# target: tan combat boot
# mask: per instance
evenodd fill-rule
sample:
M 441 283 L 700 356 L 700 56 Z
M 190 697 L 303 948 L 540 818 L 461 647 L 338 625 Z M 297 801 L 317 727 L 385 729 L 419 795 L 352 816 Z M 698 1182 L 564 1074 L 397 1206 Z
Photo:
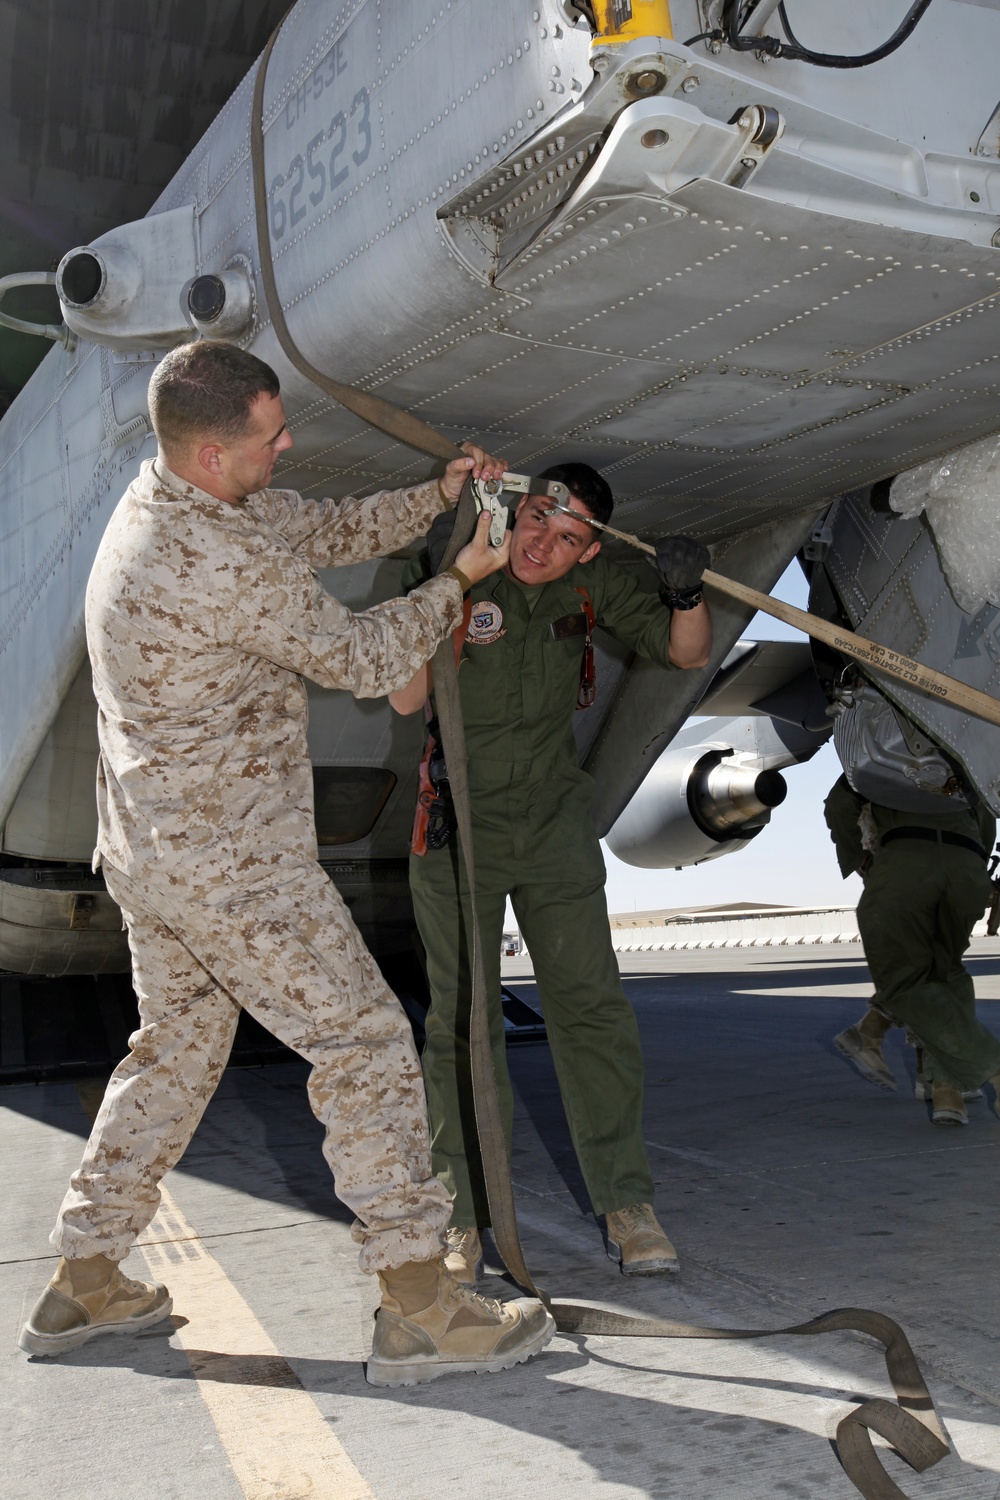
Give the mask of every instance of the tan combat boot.
M 475 1287 L 483 1266 L 483 1251 L 480 1230 L 476 1227 L 453 1227 L 446 1232 L 447 1249 L 444 1258 L 444 1267 L 461 1286 Z
M 33 1355 L 54 1355 L 76 1348 L 98 1334 L 131 1332 L 158 1323 L 171 1313 L 172 1301 L 165 1287 L 159 1284 L 135 1281 L 123 1275 L 115 1262 L 102 1255 L 75 1260 L 60 1259 L 55 1273 L 21 1331 L 18 1342 L 21 1349 Z
M 656 1219 L 651 1204 L 642 1203 L 605 1214 L 609 1257 L 619 1259 L 622 1273 L 627 1275 L 642 1274 L 675 1273 L 680 1269 L 675 1249 Z
M 934 1093 L 934 1086 L 928 1081 L 927 1076 L 924 1072 L 924 1049 L 918 1046 L 916 1050 L 916 1082 L 913 1086 L 913 1099 L 918 1100 L 930 1100 Z M 982 1089 L 963 1089 L 963 1097 L 967 1104 L 972 1100 L 982 1100 Z
M 868 1081 L 890 1090 L 896 1090 L 896 1082 L 883 1054 L 882 1041 L 894 1023 L 874 1006 L 870 1006 L 859 1022 L 833 1038 L 834 1044 L 844 1057 L 848 1059 Z
M 969 1125 L 968 1114 L 961 1089 L 941 1084 L 932 1083 L 931 1088 L 932 1112 L 932 1122 L 936 1125 Z
M 366 1377 L 369 1383 L 380 1386 L 400 1386 L 429 1381 L 449 1373 L 477 1373 L 501 1371 L 526 1360 L 546 1347 L 555 1332 L 554 1320 L 540 1301 L 521 1297 L 504 1303 L 483 1298 L 456 1283 L 439 1261 L 409 1263 L 400 1268 L 379 1272 L 382 1295 Z
M 924 1050 L 919 1042 L 914 1038 L 911 1044 L 915 1047 L 916 1055 L 916 1076 L 914 1090 L 915 1097 L 919 1100 L 932 1100 L 933 1086 L 927 1079 L 924 1072 Z M 962 1099 L 967 1102 L 983 1098 L 982 1088 L 962 1089 Z M 907 1038 L 908 1044 L 910 1040 L 909 1032 Z

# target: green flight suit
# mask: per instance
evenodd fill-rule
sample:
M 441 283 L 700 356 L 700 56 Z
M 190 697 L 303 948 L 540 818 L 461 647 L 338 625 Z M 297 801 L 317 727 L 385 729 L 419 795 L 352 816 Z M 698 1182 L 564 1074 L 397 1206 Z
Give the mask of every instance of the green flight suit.
M 908 1026 L 924 1047 L 924 1073 L 929 1082 L 964 1089 L 974 1089 L 1000 1071 L 1000 1042 L 977 1020 L 973 979 L 961 962 L 975 926 L 992 897 L 984 858 L 972 850 L 946 843 L 899 837 L 879 847 L 864 875 L 864 890 L 857 909 L 859 929 L 876 992 L 875 1004 L 900 1025 Z M 985 810 L 945 809 L 941 814 L 921 815 L 868 803 L 879 840 L 893 829 L 912 828 L 957 834 L 990 851 L 995 836 L 996 822 Z M 841 776 L 825 802 L 825 814 L 844 876 L 859 868 L 865 856 L 857 820 L 866 803 Z
M 508 893 L 531 956 L 571 1136 L 595 1214 L 653 1200 L 653 1187 L 641 1129 L 643 1062 L 635 1018 L 621 986 L 604 896 L 605 868 L 591 813 L 592 781 L 580 768 L 572 729 L 584 647 L 583 633 L 555 639 L 552 623 L 569 618 L 579 622 L 586 588 L 599 625 L 634 650 L 667 666 L 671 613 L 629 573 L 599 557 L 552 583 L 528 588 L 501 572 L 473 586 L 471 622 L 459 666 L 471 789 L 478 914 L 486 966 L 494 1065 L 509 1139 L 513 1107 L 505 1054 L 500 979 L 500 948 Z M 410 879 L 417 924 L 424 944 L 431 998 L 423 1063 L 431 1130 L 432 1166 L 454 1198 L 453 1224 L 486 1226 L 489 1222 L 474 1121 L 468 1042 L 470 997 L 467 890 L 456 836 L 441 850 L 410 858 Z M 412 579 L 426 577 L 426 558 Z

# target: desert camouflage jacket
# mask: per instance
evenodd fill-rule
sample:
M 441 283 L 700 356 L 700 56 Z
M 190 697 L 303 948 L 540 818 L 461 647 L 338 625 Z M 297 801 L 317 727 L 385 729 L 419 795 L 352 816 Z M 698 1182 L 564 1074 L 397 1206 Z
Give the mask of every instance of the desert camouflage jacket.
M 323 590 L 313 570 L 387 555 L 423 533 L 443 506 L 436 481 L 358 499 L 312 501 L 290 491 L 267 489 L 232 506 L 181 480 L 157 461 L 147 462 L 116 508 L 99 548 L 87 589 L 87 634 L 99 710 L 98 841 L 95 857 L 150 885 L 194 888 L 219 900 L 234 887 L 263 888 L 317 855 L 311 769 L 306 742 L 307 698 L 300 674 L 363 698 L 381 696 L 403 685 L 462 619 L 460 584 L 450 574 L 435 578 L 409 595 L 354 614 Z

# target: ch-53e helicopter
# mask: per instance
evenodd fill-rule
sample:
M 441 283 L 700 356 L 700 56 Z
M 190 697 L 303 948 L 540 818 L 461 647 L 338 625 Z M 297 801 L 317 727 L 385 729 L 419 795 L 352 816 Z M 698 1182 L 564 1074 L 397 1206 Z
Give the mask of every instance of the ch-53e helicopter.
M 360 421 L 302 377 L 280 348 L 260 266 L 267 257 L 291 336 L 312 365 L 413 412 L 454 440 L 474 435 L 524 474 L 572 457 L 598 466 L 618 495 L 617 523 L 647 537 L 683 530 L 712 544 L 714 569 L 766 591 L 803 548 L 855 630 L 993 691 L 998 609 L 957 604 L 926 518 L 893 514 L 884 480 L 999 431 L 1000 117 L 993 60 L 1000 49 L 1000 5 L 991 0 L 824 4 L 819 0 L 410 0 L 404 7 L 381 0 L 297 0 L 272 46 L 257 111 L 258 60 L 144 216 L 65 249 L 56 269 L 7 277 L 0 290 L 52 282 L 61 312 L 36 331 L 54 344 L 0 423 L 0 694 L 0 967 L 27 973 L 91 973 L 128 967 L 118 912 L 88 866 L 94 839 L 95 712 L 83 641 L 83 589 L 107 516 L 154 446 L 145 408 L 148 377 L 165 348 L 198 336 L 232 339 L 278 370 L 295 444 L 274 482 L 313 495 L 357 493 L 427 475 L 428 458 Z M 705 671 L 671 675 L 600 642 L 597 702 L 578 722 L 581 761 L 595 779 L 597 823 L 621 855 L 640 864 L 679 865 L 739 850 L 762 829 L 782 791 L 773 773 L 811 755 L 831 730 L 805 644 L 740 642 L 750 611 L 725 599 L 714 604 L 715 650 Z M 379 957 L 410 942 L 404 858 L 414 796 L 418 728 L 379 703 L 313 690 L 310 735 L 321 855 Z M 987 801 L 1000 808 L 997 729 L 897 683 L 885 688 L 960 764 Z M 331 572 L 325 583 L 352 608 L 398 592 L 401 558 Z M 996 526 L 981 522 L 973 542 L 988 553 Z M 39 191 L 60 192 L 52 164 Z

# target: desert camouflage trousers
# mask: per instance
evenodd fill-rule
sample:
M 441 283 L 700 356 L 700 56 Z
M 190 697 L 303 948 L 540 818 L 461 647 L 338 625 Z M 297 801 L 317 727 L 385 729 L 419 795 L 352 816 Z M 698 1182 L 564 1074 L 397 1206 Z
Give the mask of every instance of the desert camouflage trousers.
M 356 1214 L 361 1268 L 368 1273 L 441 1254 L 451 1198 L 431 1172 L 425 1098 L 420 1065 L 403 1009 L 383 980 L 339 894 L 318 865 L 308 865 L 277 889 L 207 905 L 196 894 L 153 891 L 105 865 L 107 887 L 122 908 L 128 930 L 141 1023 L 111 1078 L 84 1154 L 59 1213 L 50 1243 L 69 1259 L 101 1254 L 120 1261 L 157 1211 L 160 1179 L 180 1159 L 224 1071 L 241 1007 L 313 1065 L 307 1088 L 312 1109 L 325 1128 L 324 1150 L 341 1200 Z

